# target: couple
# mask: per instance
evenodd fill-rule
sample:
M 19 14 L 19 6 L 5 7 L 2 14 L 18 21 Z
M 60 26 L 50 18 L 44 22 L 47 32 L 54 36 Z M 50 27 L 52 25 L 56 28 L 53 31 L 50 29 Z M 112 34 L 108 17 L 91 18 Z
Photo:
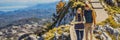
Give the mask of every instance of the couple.
M 86 5 L 84 10 L 80 9 L 82 8 L 77 8 L 76 19 L 77 22 L 80 22 L 77 24 L 75 24 L 75 29 L 77 37 L 77 40 L 82 40 L 83 39 L 84 31 L 80 31 L 80 29 L 86 29 L 85 30 L 85 39 L 88 40 L 88 33 L 90 33 L 90 40 L 92 40 L 93 35 L 92 37 L 92 32 L 93 28 L 92 30 L 93 25 L 95 25 L 96 24 L 95 19 L 96 16 L 94 12 L 93 14 L 93 12 L 88 5 Z M 83 22 L 84 22 L 84 23 L 83 24 Z M 84 27 L 85 27 L 86 28 L 84 28 Z

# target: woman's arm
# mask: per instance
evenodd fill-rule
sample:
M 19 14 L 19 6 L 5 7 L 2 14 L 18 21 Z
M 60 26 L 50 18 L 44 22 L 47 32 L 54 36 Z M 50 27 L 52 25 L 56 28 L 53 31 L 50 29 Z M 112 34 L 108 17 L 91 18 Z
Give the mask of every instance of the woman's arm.
M 86 21 L 84 14 L 84 12 L 83 10 L 82 19 L 83 23 L 87 22 Z

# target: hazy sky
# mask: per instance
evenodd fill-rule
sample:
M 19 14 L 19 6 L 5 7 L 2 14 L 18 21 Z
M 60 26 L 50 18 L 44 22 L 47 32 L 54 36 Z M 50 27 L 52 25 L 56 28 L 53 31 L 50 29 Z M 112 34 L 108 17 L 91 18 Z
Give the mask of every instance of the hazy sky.
M 42 3 L 49 3 L 59 1 L 61 0 L 0 0 L 0 11 L 6 11 L 18 9 L 23 8 L 34 5 Z
M 39 3 L 37 2 L 42 3 L 46 3 L 58 1 L 60 0 L 0 0 L 0 3 L 9 3 L 13 2 L 18 3 Z

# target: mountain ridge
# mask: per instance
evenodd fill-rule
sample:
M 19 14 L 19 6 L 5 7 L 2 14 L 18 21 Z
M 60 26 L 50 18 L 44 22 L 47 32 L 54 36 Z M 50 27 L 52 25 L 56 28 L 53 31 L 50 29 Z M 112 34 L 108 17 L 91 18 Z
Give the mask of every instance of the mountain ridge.
M 4 24 L 8 25 L 9 24 L 10 24 L 15 21 L 24 19 L 29 18 L 35 17 L 38 18 L 42 18 L 40 19 L 45 18 L 51 18 L 52 14 L 56 12 L 56 10 L 55 9 L 57 8 L 55 8 L 57 3 L 58 2 L 53 2 L 55 3 L 43 4 L 38 4 L 34 6 L 26 8 L 13 11 L 5 12 L 4 11 L 1 15 L 0 13 L 0 27 L 4 27 L 5 25 Z M 44 8 L 43 9 L 43 7 L 44 7 Z

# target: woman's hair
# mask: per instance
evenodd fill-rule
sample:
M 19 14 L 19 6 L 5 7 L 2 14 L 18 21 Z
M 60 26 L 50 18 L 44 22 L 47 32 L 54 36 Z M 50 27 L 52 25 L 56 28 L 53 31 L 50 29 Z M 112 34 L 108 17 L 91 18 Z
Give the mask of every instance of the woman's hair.
M 80 10 L 83 11 L 81 10 L 83 9 L 79 8 L 76 10 Z
M 83 12 L 81 8 L 80 7 L 76 10 L 80 10 L 82 15 L 83 15 Z
M 82 13 L 82 9 L 81 8 L 77 8 L 78 11 L 79 9 Z

